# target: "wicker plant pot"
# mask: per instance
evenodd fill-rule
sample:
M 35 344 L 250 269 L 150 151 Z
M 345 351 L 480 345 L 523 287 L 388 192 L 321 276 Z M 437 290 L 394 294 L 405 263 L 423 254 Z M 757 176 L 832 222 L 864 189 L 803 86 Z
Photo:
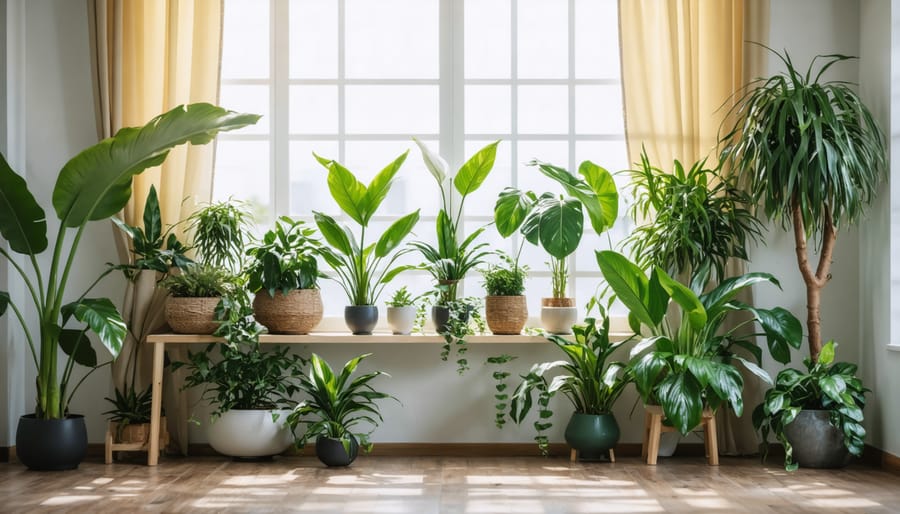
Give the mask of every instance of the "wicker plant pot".
M 221 299 L 217 297 L 202 298 L 174 297 L 169 296 L 166 301 L 165 308 L 166 320 L 173 332 L 185 334 L 212 334 L 218 328 L 218 324 L 214 320 L 215 307 Z
M 304 289 L 290 291 L 286 297 L 281 291 L 276 291 L 274 298 L 265 291 L 258 291 L 253 302 L 254 315 L 258 322 L 267 327 L 270 333 L 279 334 L 307 334 L 320 323 L 323 316 L 323 305 L 320 291 L 316 289 Z
M 520 334 L 527 320 L 528 316 L 526 300 L 526 296 L 487 296 L 485 304 L 486 322 L 492 333 L 496 335 L 516 335 Z
M 566 297 L 558 298 L 556 297 L 543 297 L 541 303 L 543 307 L 576 307 L 576 298 Z

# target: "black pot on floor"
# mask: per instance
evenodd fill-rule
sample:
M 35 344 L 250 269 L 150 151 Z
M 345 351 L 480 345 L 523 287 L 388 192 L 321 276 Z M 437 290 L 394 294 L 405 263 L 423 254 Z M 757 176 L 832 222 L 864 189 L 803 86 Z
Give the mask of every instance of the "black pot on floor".
M 830 410 L 802 410 L 793 421 L 784 427 L 784 434 L 793 448 L 793 458 L 801 467 L 814 468 L 837 468 L 846 466 L 850 461 L 850 454 L 843 442 L 843 432 L 830 423 Z
M 351 435 L 349 437 L 349 453 L 340 439 L 336 439 L 320 435 L 316 441 L 316 454 L 322 463 L 330 467 L 334 467 L 347 466 L 353 462 L 358 455 L 359 449 L 359 444 L 355 437 Z
M 85 456 L 88 442 L 86 428 L 83 415 L 71 415 L 66 418 L 48 420 L 36 418 L 34 413 L 20 417 L 16 434 L 16 453 L 19 460 L 27 467 L 34 470 L 65 470 L 76 469 Z
M 354 335 L 371 335 L 373 330 L 377 323 L 378 319 L 378 310 L 377 306 L 371 305 L 362 305 L 360 306 L 346 306 L 344 314 L 345 322 L 348 327 Z

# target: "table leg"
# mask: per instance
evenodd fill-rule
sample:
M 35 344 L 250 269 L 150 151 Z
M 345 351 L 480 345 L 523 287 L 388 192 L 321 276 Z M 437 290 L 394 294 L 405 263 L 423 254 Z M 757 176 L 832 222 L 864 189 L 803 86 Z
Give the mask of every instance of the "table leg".
M 161 406 L 163 390 L 162 385 L 165 347 L 165 343 L 159 342 L 154 343 L 153 356 L 152 383 L 151 417 L 150 428 L 148 457 L 147 466 L 157 466 L 160 451 L 159 444 L 159 439 L 161 420 Z

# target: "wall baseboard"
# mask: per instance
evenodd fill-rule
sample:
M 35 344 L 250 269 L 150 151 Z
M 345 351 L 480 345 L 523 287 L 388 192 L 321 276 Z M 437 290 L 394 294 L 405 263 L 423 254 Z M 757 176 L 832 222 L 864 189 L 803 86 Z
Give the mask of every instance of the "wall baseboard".
M 8 447 L 0 447 L 0 463 L 6 463 L 10 462 L 10 448 Z
M 893 454 L 872 446 L 866 445 L 863 455 L 861 459 L 866 463 L 874 467 L 878 467 L 890 473 L 900 475 L 900 457 Z

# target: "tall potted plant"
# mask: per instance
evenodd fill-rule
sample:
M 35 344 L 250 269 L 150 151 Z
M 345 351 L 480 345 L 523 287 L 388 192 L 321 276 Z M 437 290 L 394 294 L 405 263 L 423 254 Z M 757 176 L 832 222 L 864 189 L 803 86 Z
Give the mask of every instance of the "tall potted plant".
M 65 164 L 59 173 L 52 197 L 52 203 L 60 224 L 52 253 L 44 268 L 37 259 L 48 247 L 46 215 L 29 190 L 24 179 L 13 171 L 0 155 L 0 190 L 4 199 L 0 204 L 0 233 L 7 242 L 10 251 L 26 256 L 31 266 L 30 274 L 4 249 L 0 254 L 9 260 L 28 292 L 29 310 L 33 309 L 39 321 L 39 339 L 34 337 L 20 309 L 5 291 L 0 296 L 0 314 L 10 307 L 19 321 L 36 367 L 37 400 L 34 413 L 20 418 L 16 439 L 17 453 L 21 461 L 33 469 L 69 469 L 77 467 L 85 454 L 87 439 L 84 419 L 69 412 L 71 397 L 78 384 L 69 391 L 69 380 L 75 363 L 93 366 L 97 359 L 86 333 L 91 330 L 114 357 L 119 353 L 125 334 L 125 324 L 112 302 L 105 298 L 89 298 L 90 288 L 68 304 L 67 285 L 84 229 L 89 221 L 107 219 L 125 206 L 131 195 L 131 178 L 149 167 L 162 164 L 171 148 L 187 142 L 202 144 L 210 142 L 219 131 L 237 129 L 257 122 L 259 116 L 228 111 L 209 104 L 193 104 L 178 107 L 153 119 L 141 128 L 123 128 L 114 136 L 84 150 Z M 67 355 L 61 371 L 58 356 L 60 349 Z
M 844 55 L 816 56 L 804 72 L 797 69 L 787 53 L 772 52 L 785 64 L 784 72 L 753 82 L 731 111 L 734 123 L 720 140 L 724 145 L 723 158 L 742 178 L 757 205 L 769 219 L 780 221 L 784 229 L 793 228 L 796 260 L 806 288 L 808 344 L 812 362 L 817 362 L 823 347 L 820 314 L 821 295 L 831 276 L 831 262 L 839 228 L 857 222 L 877 193 L 886 171 L 886 155 L 884 135 L 869 110 L 851 85 L 842 81 L 825 81 L 822 76 L 830 67 L 852 58 Z M 823 421 L 828 417 L 803 411 L 795 422 L 817 425 L 823 434 L 841 429 Z M 818 265 L 810 261 L 808 243 L 814 241 L 814 252 L 819 255 Z M 846 450 L 842 445 L 822 446 L 819 450 L 838 453 Z
M 361 183 L 352 172 L 339 163 L 316 155 L 317 160 L 328 170 L 327 180 L 330 193 L 342 211 L 359 225 L 359 238 L 349 228 L 341 225 L 332 217 L 320 212 L 314 212 L 316 225 L 331 248 L 322 247 L 320 251 L 324 259 L 336 273 L 350 303 L 345 309 L 345 322 L 355 335 L 371 334 L 378 320 L 378 310 L 376 302 L 386 284 L 401 272 L 414 266 L 394 266 L 396 260 L 409 250 L 397 249 L 419 220 L 419 210 L 403 216 L 388 227 L 375 242 L 367 244 L 367 229 L 372 218 L 391 188 L 394 178 L 408 155 L 406 151 L 378 173 L 367 186 Z
M 275 227 L 264 235 L 262 241 L 246 250 L 249 260 L 246 272 L 248 276 L 248 289 L 255 294 L 253 305 L 255 318 L 272 333 L 307 334 L 321 321 L 323 314 L 321 295 L 317 285 L 320 274 L 316 257 L 322 247 L 314 237 L 315 229 L 304 226 L 304 221 L 296 221 L 288 217 L 282 217 L 275 221 Z
M 545 330 L 551 333 L 567 334 L 578 317 L 574 298 L 568 297 L 568 257 L 575 252 L 582 238 L 585 212 L 594 231 L 599 235 L 611 227 L 618 216 L 618 193 L 613 178 L 608 171 L 590 161 L 583 161 L 579 167 L 580 178 L 560 167 L 538 161 L 532 161 L 530 165 L 535 166 L 545 175 L 559 183 L 567 195 L 542 194 L 538 197 L 534 192 L 510 188 L 504 189 L 496 203 L 494 213 L 495 224 L 499 233 L 505 238 L 519 230 L 525 240 L 544 249 L 549 255 L 552 285 L 552 296 L 542 299 L 541 319 Z

